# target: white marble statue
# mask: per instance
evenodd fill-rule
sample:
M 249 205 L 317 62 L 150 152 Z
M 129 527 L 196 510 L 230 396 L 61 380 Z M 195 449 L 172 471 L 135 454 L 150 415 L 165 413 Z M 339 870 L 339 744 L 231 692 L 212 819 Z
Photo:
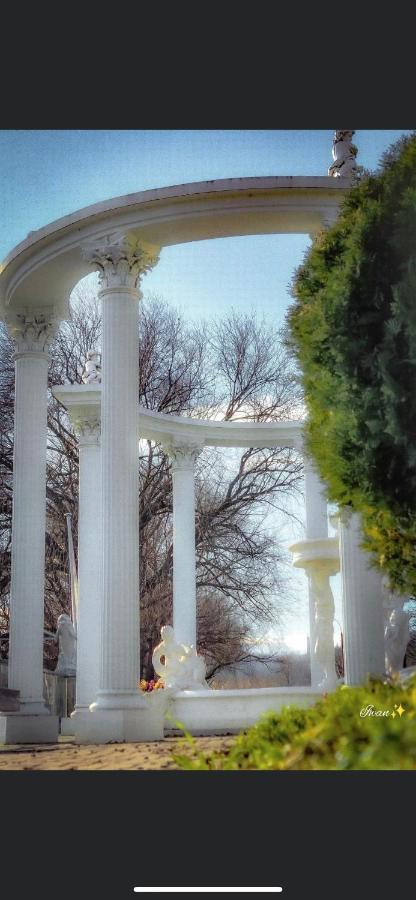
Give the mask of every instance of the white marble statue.
M 55 637 L 55 641 L 59 644 L 58 662 L 55 671 L 56 675 L 71 676 L 76 675 L 76 645 L 77 637 L 75 629 L 69 615 L 65 614 L 61 614 L 58 618 L 57 623 L 57 629 Z
M 384 630 L 385 644 L 385 660 L 386 672 L 390 675 L 398 671 L 403 668 L 405 652 L 409 639 L 409 612 L 404 611 L 403 606 L 406 599 L 402 595 L 385 592 L 383 604 L 384 608 L 385 626 Z
M 162 626 L 161 631 L 162 642 L 155 648 L 152 658 L 153 668 L 164 684 L 165 688 L 173 691 L 188 690 L 203 690 L 209 689 L 206 679 L 206 668 L 204 658 L 197 654 L 195 647 L 177 643 L 172 626 Z M 164 665 L 160 660 L 164 656 Z
M 336 130 L 334 134 L 332 152 L 334 163 L 328 168 L 328 175 L 334 177 L 350 177 L 358 173 L 359 169 L 356 163 L 357 148 L 352 143 L 352 138 L 355 132 L 352 130 Z
M 90 350 L 87 354 L 87 358 L 82 376 L 82 380 L 84 384 L 101 383 L 101 373 L 100 354 L 94 350 Z
M 334 600 L 330 584 L 330 575 L 335 573 L 330 563 L 317 559 L 308 569 L 310 591 L 315 611 L 315 642 L 314 653 L 321 666 L 323 674 L 318 686 L 320 690 L 327 692 L 333 690 L 337 685 L 337 679 L 335 665 L 334 636 L 334 615 L 335 611 Z

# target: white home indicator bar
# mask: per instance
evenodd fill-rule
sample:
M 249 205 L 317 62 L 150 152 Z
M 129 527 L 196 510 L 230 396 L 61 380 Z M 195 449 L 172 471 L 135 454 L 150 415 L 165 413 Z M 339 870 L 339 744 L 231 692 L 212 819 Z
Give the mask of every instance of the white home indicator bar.
M 282 892 L 282 887 L 134 887 L 134 892 L 143 893 L 164 893 L 178 892 L 182 893 L 191 892 L 204 892 L 209 893 L 220 892 L 247 893 L 245 892 L 258 893 L 271 893 Z

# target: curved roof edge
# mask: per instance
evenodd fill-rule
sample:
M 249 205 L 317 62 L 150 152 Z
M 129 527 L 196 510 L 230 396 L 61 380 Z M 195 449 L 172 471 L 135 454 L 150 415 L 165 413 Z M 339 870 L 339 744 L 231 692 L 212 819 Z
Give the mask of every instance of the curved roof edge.
M 351 180 L 322 176 L 249 176 L 187 183 L 122 195 L 89 205 L 57 219 L 31 232 L 10 251 L 2 262 L 3 269 L 22 252 L 51 234 L 88 219 L 101 216 L 118 209 L 123 209 L 140 204 L 154 203 L 160 200 L 186 198 L 190 196 L 222 192 L 235 192 L 279 188 L 283 190 L 298 189 L 311 189 L 335 191 L 342 194 L 351 186 Z

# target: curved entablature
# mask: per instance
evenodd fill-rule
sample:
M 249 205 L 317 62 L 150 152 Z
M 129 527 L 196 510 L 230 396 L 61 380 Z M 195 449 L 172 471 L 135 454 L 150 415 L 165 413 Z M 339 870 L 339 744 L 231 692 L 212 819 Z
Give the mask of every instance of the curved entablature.
M 139 407 L 139 431 L 140 437 L 158 442 L 169 440 L 172 444 L 190 441 L 201 442 L 203 446 L 242 447 L 270 448 L 274 446 L 281 447 L 297 447 L 302 433 L 303 423 L 298 421 L 266 422 L 238 422 L 207 420 L 161 414 Z
M 87 207 L 33 232 L 12 251 L 0 267 L 0 310 L 4 316 L 8 309 L 52 306 L 65 316 L 70 292 L 80 279 L 91 272 L 91 267 L 81 252 L 85 243 L 102 239 L 113 231 L 122 232 L 148 244 L 158 247 L 222 237 L 280 233 L 314 233 L 334 221 L 338 213 L 339 205 L 350 186 L 350 179 L 336 179 L 328 177 L 271 177 L 228 179 L 188 184 L 126 195 Z
M 140 438 L 166 444 L 195 443 L 202 446 L 247 447 L 265 448 L 280 447 L 299 448 L 304 424 L 300 421 L 264 422 L 235 422 L 198 419 L 161 413 L 139 406 L 139 432 Z M 53 394 L 66 408 L 73 423 L 89 417 L 95 420 L 99 418 L 101 405 L 101 385 L 77 385 L 59 385 L 53 388 Z

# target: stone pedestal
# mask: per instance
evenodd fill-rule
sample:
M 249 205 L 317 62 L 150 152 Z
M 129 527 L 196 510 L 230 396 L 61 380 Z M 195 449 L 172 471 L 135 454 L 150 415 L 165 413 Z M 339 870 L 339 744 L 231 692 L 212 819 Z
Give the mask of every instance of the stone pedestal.
M 127 705 L 127 697 L 123 699 L 124 706 L 120 707 L 120 698 L 116 695 L 114 699 L 114 707 L 93 707 L 89 714 L 81 713 L 76 720 L 76 743 L 106 743 L 110 741 L 119 742 L 137 742 L 163 740 L 164 734 L 164 719 L 170 698 L 165 691 L 159 690 L 147 693 L 139 691 L 132 698 L 132 704 L 130 710 Z
M 0 712 L 18 712 L 20 709 L 20 692 L 18 691 L 6 688 L 0 687 Z
M 357 514 L 342 514 L 340 522 L 340 549 L 344 630 L 345 680 L 346 684 L 355 685 L 362 684 L 368 675 L 383 676 L 385 670 L 383 612 L 383 584 L 381 572 L 373 566 L 370 556 L 362 550 L 361 545 L 363 539 L 360 518 Z
M 34 715 L 18 712 L 12 713 L 0 713 L 0 743 L 10 744 L 29 743 L 27 744 L 42 743 L 56 743 L 58 740 L 59 728 L 59 718 L 48 713 L 44 714 Z
M 313 653 L 323 673 L 316 687 L 320 690 L 326 692 L 337 688 L 337 679 L 335 665 L 334 632 L 333 628 L 334 618 L 334 601 L 330 585 L 330 577 L 336 574 L 339 570 L 339 554 L 338 538 L 307 540 L 292 545 L 290 549 L 294 555 L 293 566 L 304 568 L 308 576 L 310 597 L 314 613 L 314 628 L 315 642 Z

